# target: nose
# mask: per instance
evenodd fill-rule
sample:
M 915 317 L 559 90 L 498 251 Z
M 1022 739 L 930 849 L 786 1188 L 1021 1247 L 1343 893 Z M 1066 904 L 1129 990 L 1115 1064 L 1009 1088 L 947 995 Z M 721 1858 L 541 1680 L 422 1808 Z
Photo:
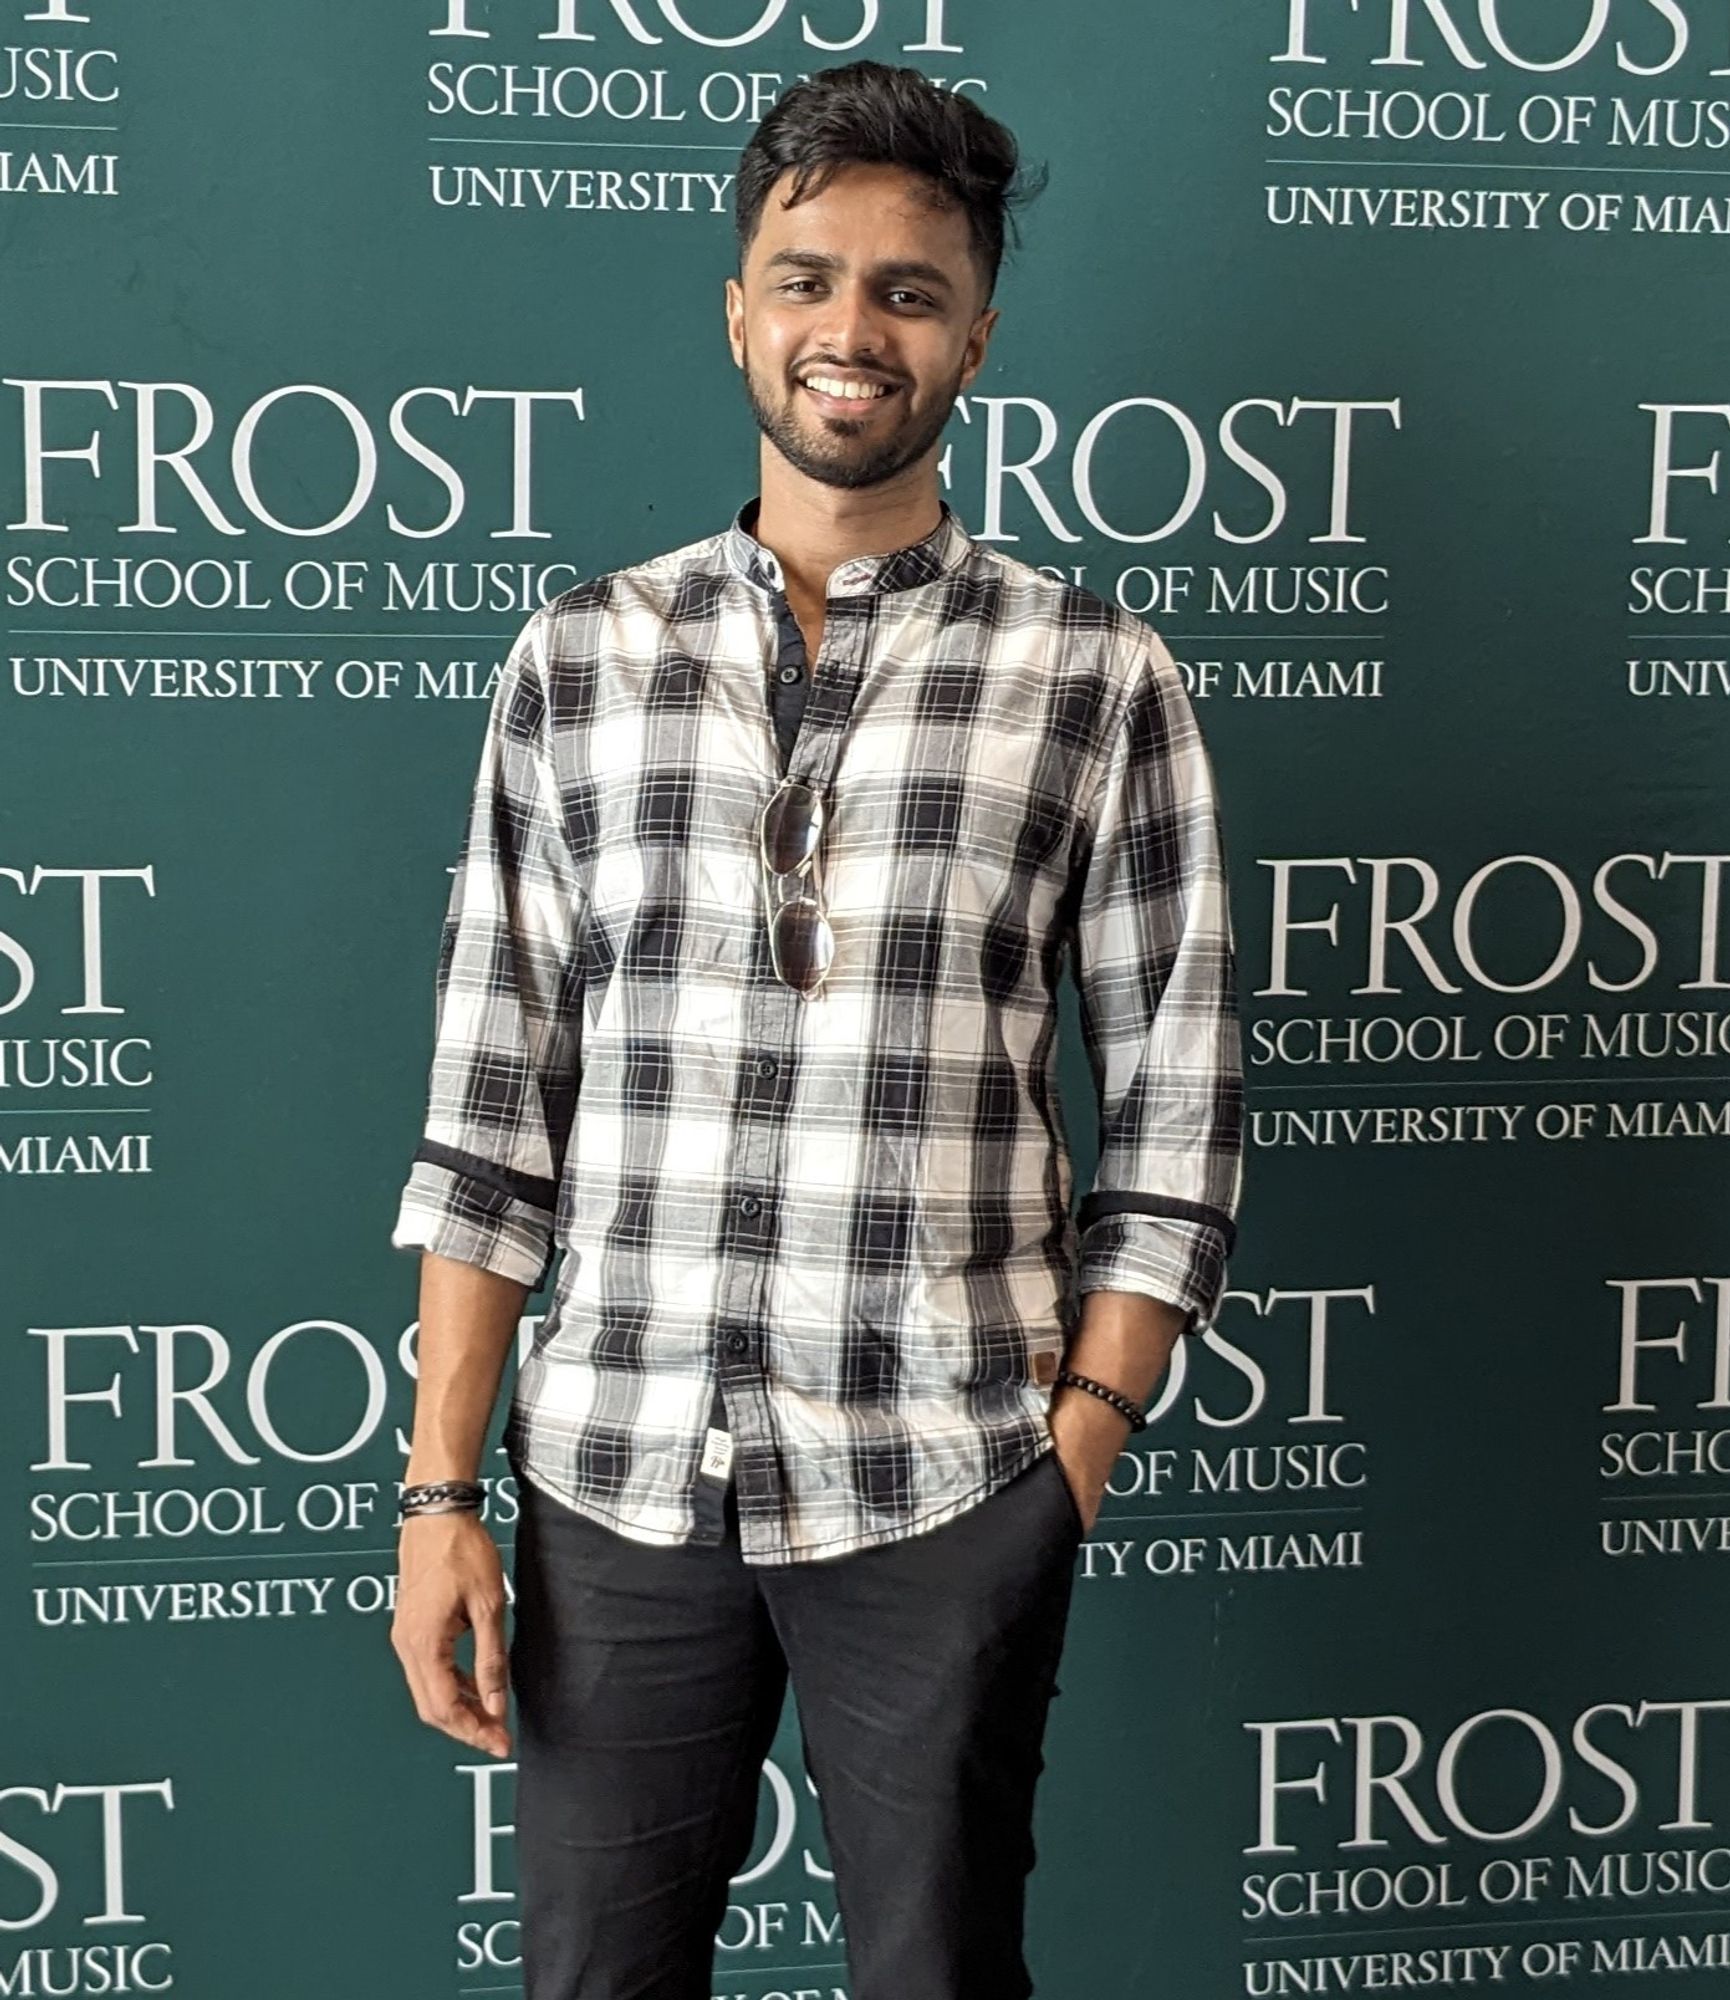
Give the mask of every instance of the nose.
M 836 285 L 814 333 L 813 349 L 833 356 L 839 365 L 873 368 L 882 367 L 885 331 L 884 314 L 866 286 L 861 283 L 844 283 Z

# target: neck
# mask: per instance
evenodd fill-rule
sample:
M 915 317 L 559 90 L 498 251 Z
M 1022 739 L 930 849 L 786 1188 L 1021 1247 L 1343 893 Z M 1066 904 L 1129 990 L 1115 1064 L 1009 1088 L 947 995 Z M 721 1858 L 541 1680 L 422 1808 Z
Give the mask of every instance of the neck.
M 942 515 L 935 463 L 931 458 L 889 481 L 864 489 L 831 488 L 794 472 L 784 459 L 765 445 L 760 470 L 760 508 L 751 532 L 780 560 L 790 597 L 820 605 L 826 600 L 828 579 L 837 566 L 856 557 L 893 552 L 922 539 L 935 529 Z

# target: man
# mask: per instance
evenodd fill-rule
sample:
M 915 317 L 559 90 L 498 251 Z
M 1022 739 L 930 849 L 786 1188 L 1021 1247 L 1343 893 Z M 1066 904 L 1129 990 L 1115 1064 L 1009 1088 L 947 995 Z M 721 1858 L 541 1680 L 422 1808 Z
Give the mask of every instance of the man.
M 938 492 L 938 445 L 954 401 L 984 364 L 1017 148 L 1001 124 L 912 71 L 859 61 L 789 89 L 745 148 L 736 189 L 741 274 L 726 283 L 727 333 L 761 432 L 759 492 L 718 535 L 578 586 L 529 620 L 499 683 L 442 938 L 429 1110 L 392 1241 L 422 1249 L 418 1376 L 393 1640 L 423 1720 L 504 1757 L 507 1680 L 519 1705 L 517 1833 L 527 2000 L 697 2000 L 709 1994 L 715 1935 L 754 1834 L 760 1775 L 791 1678 L 833 1865 L 855 2000 L 1020 2000 L 1034 1790 L 1079 1543 L 1177 1337 L 1208 1320 L 1220 1294 L 1239 1192 L 1240 1075 L 1231 942 L 1211 770 L 1169 652 L 1144 624 L 971 538 Z M 518 1316 L 556 1249 L 564 1261 L 513 1394 L 504 1442 L 519 1489 L 514 1632 L 506 1659 L 500 1555 L 476 1513 L 482 1443 Z M 1055 1081 L 1057 982 L 1068 954 L 1103 1121 L 1095 1187 L 1076 1217 Z M 473 1676 L 453 1657 L 472 1627 Z

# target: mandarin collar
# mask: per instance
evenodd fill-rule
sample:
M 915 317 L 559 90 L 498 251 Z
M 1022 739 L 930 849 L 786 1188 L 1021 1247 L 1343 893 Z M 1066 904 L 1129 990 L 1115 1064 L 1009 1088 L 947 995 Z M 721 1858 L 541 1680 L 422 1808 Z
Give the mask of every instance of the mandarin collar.
M 827 595 L 832 599 L 901 590 L 928 583 L 959 566 L 972 547 L 971 538 L 949 503 L 940 497 L 941 514 L 937 526 L 921 540 L 891 552 L 857 556 L 837 566 L 829 577 Z M 736 513 L 723 535 L 726 558 L 734 573 L 762 589 L 779 592 L 785 589 L 782 568 L 777 556 L 750 531 L 760 507 L 760 495 L 753 495 Z

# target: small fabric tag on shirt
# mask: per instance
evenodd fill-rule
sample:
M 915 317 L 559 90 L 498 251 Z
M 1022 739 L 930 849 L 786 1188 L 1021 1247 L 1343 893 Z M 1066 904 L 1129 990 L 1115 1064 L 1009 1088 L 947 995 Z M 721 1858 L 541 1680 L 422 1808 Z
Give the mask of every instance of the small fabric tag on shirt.
M 1059 1364 L 1059 1357 L 1055 1351 L 1047 1350 L 1033 1355 L 1033 1376 L 1036 1383 L 1042 1385 L 1052 1383 L 1055 1379 Z
M 701 1463 L 701 1473 L 725 1480 L 729 1475 L 733 1456 L 733 1441 L 729 1432 L 711 1427 L 706 1431 L 704 1452 Z

